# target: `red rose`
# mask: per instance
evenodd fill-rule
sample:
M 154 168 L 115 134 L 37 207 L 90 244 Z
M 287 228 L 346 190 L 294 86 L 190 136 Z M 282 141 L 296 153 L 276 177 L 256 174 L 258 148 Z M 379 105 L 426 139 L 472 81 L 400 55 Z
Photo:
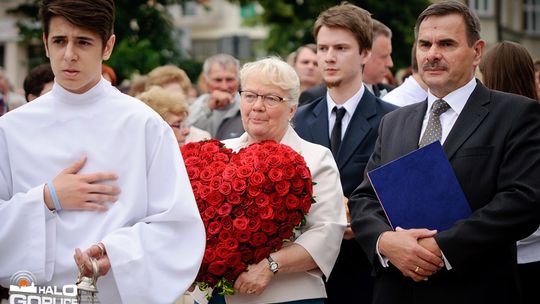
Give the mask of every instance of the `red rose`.
M 257 206 L 262 207 L 269 205 L 270 201 L 270 197 L 266 194 L 265 193 L 261 193 L 255 197 L 255 202 Z
M 288 215 L 286 208 L 282 207 L 277 207 L 274 211 L 274 219 L 279 222 L 282 222 L 286 220 Z
M 214 190 L 218 190 L 220 186 L 223 181 L 223 178 L 220 176 L 217 175 L 212 177 L 209 183 L 209 186 Z
M 206 199 L 208 196 L 212 191 L 210 187 L 206 185 L 201 185 L 199 188 L 199 195 L 202 199 Z
M 283 155 L 283 160 L 284 158 L 285 162 L 290 163 L 294 162 L 296 158 L 297 157 L 295 156 L 300 154 L 293 152 L 295 151 L 289 150 L 288 151 L 284 151 L 282 155 Z M 305 163 L 304 162 L 303 158 L 301 158 L 301 163 Z M 296 160 L 299 162 L 300 162 L 300 161 Z
M 217 209 L 217 213 L 221 216 L 229 215 L 231 212 L 233 208 L 231 204 L 227 203 L 224 203 Z
M 311 174 L 307 166 L 297 166 L 296 168 L 297 172 L 302 179 L 311 179 Z
M 267 234 L 268 235 L 272 235 L 276 233 L 277 231 L 277 227 L 275 223 L 271 221 L 267 220 L 269 221 L 263 221 L 261 225 L 261 230 Z
M 289 191 L 290 187 L 290 183 L 287 181 L 283 180 L 278 182 L 275 184 L 275 189 L 278 194 L 282 196 L 286 195 Z
M 300 200 L 296 196 L 292 194 L 288 194 L 285 198 L 285 202 L 287 209 L 292 210 L 294 210 L 298 208 L 300 204 Z
M 259 214 L 259 210 L 255 205 L 251 204 L 250 205 L 246 211 L 246 216 L 249 218 L 253 218 L 258 216 Z
M 259 187 L 248 186 L 247 190 L 248 196 L 253 198 L 258 196 L 262 191 L 263 190 Z
M 301 178 L 296 178 L 291 181 L 291 190 L 293 194 L 300 195 L 304 191 L 305 185 L 308 181 L 300 179 Z
M 240 208 L 236 207 L 232 210 L 233 217 L 238 218 L 239 218 L 245 215 L 246 212 L 244 208 Z M 234 222 L 233 225 L 234 227 Z
M 231 184 L 229 182 L 225 181 L 220 184 L 218 189 L 220 193 L 224 195 L 228 195 L 231 194 L 232 188 Z
M 233 181 L 232 179 L 232 184 L 231 184 L 234 191 L 242 193 L 246 190 L 247 185 L 245 181 L 246 180 L 240 179 L 234 179 Z
M 271 155 L 267 158 L 267 162 L 270 167 L 274 167 L 280 165 L 281 163 L 281 157 L 277 155 Z
M 185 167 L 191 166 L 195 166 L 199 164 L 201 160 L 197 157 L 196 156 L 192 156 L 190 157 L 186 157 L 188 158 L 184 159 L 184 164 L 187 166 Z
M 255 217 L 254 218 L 250 218 L 248 224 L 247 230 L 253 232 L 258 231 L 261 225 L 261 222 L 259 218 Z
M 228 238 L 230 239 L 225 240 L 225 244 L 228 249 L 232 251 L 238 248 L 238 240 L 237 240 L 233 238 Z
M 207 208 L 206 208 L 202 214 L 202 218 L 207 220 L 213 218 L 216 214 L 216 209 L 214 207 L 210 206 Z
M 219 233 L 222 227 L 222 224 L 219 222 L 210 222 L 207 229 L 207 233 L 212 235 L 217 234 Z
M 269 179 L 273 182 L 277 182 L 282 180 L 283 178 L 283 172 L 280 168 L 274 167 L 270 169 L 270 170 L 268 173 Z
M 192 180 L 197 179 L 199 176 L 199 172 L 200 172 L 198 168 L 196 167 L 187 166 L 186 169 L 189 179 Z
M 211 191 L 207 198 L 208 203 L 212 206 L 216 206 L 223 202 L 224 198 L 222 194 L 217 191 L 213 190 L 215 191 Z
M 233 222 L 230 216 L 223 216 L 221 220 L 222 225 L 224 230 L 231 230 L 233 226 Z
M 226 243 L 218 243 L 216 247 L 216 253 L 218 256 L 219 257 L 223 259 L 226 256 L 233 251 L 228 247 Z
M 215 173 L 213 169 L 214 168 L 203 168 L 200 172 L 200 179 L 205 182 L 209 182 L 214 175 Z
M 227 266 L 225 262 L 221 261 L 213 261 L 215 262 L 211 262 L 208 268 L 208 272 L 217 276 L 220 276 L 224 274 L 227 269 Z
M 213 155 L 213 160 L 216 161 L 220 161 L 224 163 L 228 162 L 229 160 L 229 156 L 227 154 L 220 152 Z
M 300 208 L 303 213 L 306 214 L 308 213 L 314 200 L 313 199 L 310 195 L 305 195 L 302 199 L 301 206 Z
M 251 232 L 250 232 L 246 230 L 236 230 L 234 234 L 236 239 L 240 242 L 244 243 L 250 240 L 251 236 Z
M 224 242 L 228 239 L 233 237 L 233 235 L 230 230 L 223 230 L 219 233 L 219 237 L 218 237 L 220 242 Z
M 283 170 L 282 168 L 284 178 L 289 180 L 293 178 L 295 176 L 296 172 L 295 168 L 291 164 L 287 164 L 283 166 Z
M 201 152 L 205 152 L 207 153 L 214 154 L 218 152 L 219 151 L 219 147 L 214 143 L 213 142 L 209 142 L 204 144 L 201 146 Z
M 271 220 L 274 216 L 274 211 L 272 207 L 268 205 L 266 206 L 260 207 L 259 211 L 259 215 L 261 219 L 266 220 Z
M 239 193 L 230 193 L 227 198 L 229 203 L 231 203 L 233 205 L 237 205 L 241 203 L 241 197 Z
M 222 175 L 224 180 L 230 181 L 234 178 L 236 177 L 236 168 L 233 166 L 228 166 L 223 170 Z
M 217 256 L 212 248 L 206 248 L 205 251 L 203 258 L 203 263 L 207 263 L 211 262 L 215 260 Z
M 237 252 L 233 253 L 231 253 L 226 256 L 225 259 L 226 264 L 230 266 L 228 267 L 235 267 L 241 263 L 241 254 Z
M 276 193 L 272 193 L 270 196 L 270 202 L 271 206 L 275 207 L 282 206 L 283 204 L 283 197 Z
M 302 220 L 303 216 L 302 213 L 298 212 L 294 213 L 290 213 L 288 216 L 288 222 L 295 226 L 299 225 Z
M 255 172 L 249 177 L 248 181 L 249 185 L 255 187 L 259 187 L 263 185 L 265 181 L 266 178 L 265 177 L 261 172 Z
M 253 174 L 254 170 L 255 169 L 251 166 L 247 165 L 242 165 L 244 166 L 237 167 L 236 170 L 236 176 L 239 178 L 246 178 Z
M 246 217 L 240 217 L 233 220 L 233 226 L 235 229 L 242 230 L 246 230 L 248 225 L 249 221 Z
M 220 161 L 215 161 L 208 165 L 212 168 L 215 175 L 219 174 L 224 171 L 227 166 L 224 162 Z
M 256 232 L 252 234 L 251 241 L 250 243 L 255 247 L 259 247 L 266 243 L 267 239 L 267 236 L 262 232 Z

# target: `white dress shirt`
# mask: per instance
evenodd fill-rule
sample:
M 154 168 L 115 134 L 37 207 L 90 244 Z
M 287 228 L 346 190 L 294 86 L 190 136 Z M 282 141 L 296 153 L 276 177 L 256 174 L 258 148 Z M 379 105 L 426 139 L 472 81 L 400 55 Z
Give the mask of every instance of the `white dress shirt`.
M 330 95 L 328 91 L 327 91 L 326 95 L 328 115 L 329 127 L 329 138 L 331 137 L 331 133 L 333 129 L 335 123 L 336 117 L 336 112 L 333 111 L 333 108 L 337 106 L 339 108 L 343 107 L 347 110 L 342 120 L 342 131 L 341 138 L 343 138 L 347 130 L 348 125 L 365 91 L 364 85 L 362 85 L 356 94 L 355 94 L 341 105 L 336 104 Z

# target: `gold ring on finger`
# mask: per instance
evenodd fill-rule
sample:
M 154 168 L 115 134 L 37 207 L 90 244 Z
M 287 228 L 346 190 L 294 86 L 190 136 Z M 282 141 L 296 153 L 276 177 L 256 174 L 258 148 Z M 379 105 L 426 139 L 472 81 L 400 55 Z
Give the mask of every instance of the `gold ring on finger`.
M 420 268 L 421 267 L 417 266 L 416 267 L 414 271 L 415 273 L 419 273 L 418 272 Z

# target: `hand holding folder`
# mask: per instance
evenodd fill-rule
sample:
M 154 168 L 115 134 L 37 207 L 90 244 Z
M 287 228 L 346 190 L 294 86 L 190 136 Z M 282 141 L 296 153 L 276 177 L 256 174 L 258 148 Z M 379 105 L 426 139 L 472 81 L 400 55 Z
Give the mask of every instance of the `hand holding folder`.
M 368 177 L 392 227 L 400 227 L 405 229 L 416 228 L 434 229 L 441 231 L 448 229 L 457 221 L 468 217 L 471 213 L 470 207 L 439 141 L 436 141 L 369 172 Z

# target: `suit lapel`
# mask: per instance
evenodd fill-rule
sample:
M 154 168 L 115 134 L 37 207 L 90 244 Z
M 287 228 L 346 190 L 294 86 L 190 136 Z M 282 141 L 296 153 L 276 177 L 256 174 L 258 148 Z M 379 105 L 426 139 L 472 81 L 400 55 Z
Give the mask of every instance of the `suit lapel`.
M 418 149 L 418 145 L 422 126 L 423 121 L 427 108 L 427 99 L 422 102 L 413 105 L 410 113 L 407 117 L 405 122 L 403 126 L 397 126 L 403 128 L 404 134 L 402 138 L 403 142 L 397 146 L 405 148 L 403 151 L 399 151 L 399 155 L 403 155 L 412 151 Z
M 478 127 L 485 117 L 488 115 L 489 111 L 487 106 L 490 101 L 490 93 L 488 89 L 479 82 L 477 80 L 477 86 L 469 98 L 443 145 L 445 152 L 450 160 L 456 152 Z
M 328 114 L 326 97 L 323 97 L 314 108 L 313 113 L 312 119 L 309 120 L 307 125 L 308 125 L 311 138 L 311 142 L 322 145 L 329 148 L 330 146 L 328 122 Z
M 375 96 L 366 89 L 362 97 L 355 110 L 349 123 L 340 148 L 336 162 L 341 170 L 353 155 L 358 146 L 359 146 L 370 131 L 372 127 L 369 122 L 369 119 L 377 115 L 376 103 L 377 103 Z

